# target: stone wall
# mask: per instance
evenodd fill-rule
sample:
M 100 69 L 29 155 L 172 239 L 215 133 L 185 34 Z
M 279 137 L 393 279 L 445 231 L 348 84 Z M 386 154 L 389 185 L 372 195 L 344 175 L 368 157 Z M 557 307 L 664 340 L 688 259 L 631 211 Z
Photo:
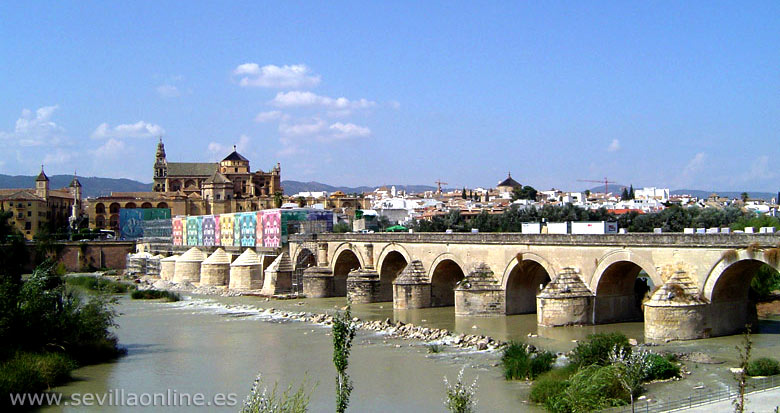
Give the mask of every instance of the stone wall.
M 84 270 L 105 268 L 119 270 L 125 269 L 127 254 L 135 252 L 135 242 L 131 241 L 91 241 L 89 242 L 62 242 L 57 244 L 63 248 L 59 256 L 59 262 L 63 263 L 68 271 L 75 272 Z M 34 244 L 28 243 L 28 250 L 31 257 L 34 255 Z M 34 262 L 31 260 L 28 264 L 26 270 L 31 271 L 34 267 Z

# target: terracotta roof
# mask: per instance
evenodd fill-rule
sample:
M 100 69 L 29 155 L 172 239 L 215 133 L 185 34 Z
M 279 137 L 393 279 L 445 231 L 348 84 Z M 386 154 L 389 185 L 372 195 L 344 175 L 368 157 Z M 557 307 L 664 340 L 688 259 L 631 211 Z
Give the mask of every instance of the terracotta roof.
M 43 201 L 43 198 L 38 196 L 30 190 L 21 189 L 23 190 L 13 189 L 6 193 L 0 193 L 0 199 L 7 200 L 28 200 Z
M 218 168 L 218 163 L 189 163 L 181 162 L 179 163 L 168 163 L 167 174 L 169 177 L 174 176 L 211 176 Z

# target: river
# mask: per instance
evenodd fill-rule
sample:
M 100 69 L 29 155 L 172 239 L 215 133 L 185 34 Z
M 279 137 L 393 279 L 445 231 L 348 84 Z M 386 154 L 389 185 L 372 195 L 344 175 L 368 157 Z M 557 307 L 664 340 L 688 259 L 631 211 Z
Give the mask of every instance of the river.
M 276 318 L 260 313 L 257 308 L 298 311 L 331 312 L 345 305 L 345 298 L 269 301 L 254 297 L 213 297 L 193 296 L 176 303 L 131 300 L 125 296 L 119 300 L 118 335 L 121 344 L 127 347 L 129 354 L 115 362 L 81 368 L 73 373 L 76 380 L 53 390 L 68 395 L 116 393 L 120 388 L 126 393 L 203 393 L 208 401 L 217 393 L 236 394 L 239 405 L 248 392 L 256 375 L 261 372 L 269 388 L 277 381 L 281 388 L 307 380 L 310 385 L 318 384 L 311 397 L 310 412 L 332 411 L 335 404 L 335 371 L 332 362 L 331 328 Z M 444 411 L 444 375 L 453 381 L 461 368 L 465 366 L 465 381 L 470 382 L 478 376 L 478 411 L 542 411 L 526 402 L 530 387 L 525 382 L 505 382 L 498 366 L 499 354 L 447 348 L 440 353 L 430 354 L 422 343 L 388 338 L 373 332 L 359 331 L 355 339 L 348 372 L 354 381 L 350 412 Z M 454 317 L 452 307 L 402 311 L 392 311 L 392 302 L 354 306 L 353 315 L 367 320 L 387 318 L 471 334 L 486 334 L 502 340 L 522 340 L 553 351 L 565 351 L 575 346 L 575 342 L 594 332 L 619 331 L 642 342 L 642 322 L 582 327 L 537 328 L 535 314 L 488 318 Z M 728 367 L 735 364 L 738 336 L 661 345 L 654 349 L 676 351 L 702 351 L 726 362 L 718 365 L 688 364 L 692 374 L 683 381 L 648 385 L 648 397 L 679 398 L 686 396 L 698 386 L 718 387 L 732 384 Z M 762 321 L 760 334 L 754 334 L 754 357 L 780 354 L 780 318 Z M 84 407 L 56 406 L 46 411 L 83 411 Z M 103 407 L 101 411 L 130 411 L 138 408 L 129 406 Z M 156 408 L 155 410 L 183 411 L 181 407 Z M 221 409 L 237 411 L 238 405 Z

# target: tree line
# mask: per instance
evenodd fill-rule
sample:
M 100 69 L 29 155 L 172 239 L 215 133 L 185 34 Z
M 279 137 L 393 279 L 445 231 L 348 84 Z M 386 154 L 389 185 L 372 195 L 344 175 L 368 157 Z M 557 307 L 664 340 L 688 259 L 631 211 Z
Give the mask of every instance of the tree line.
M 458 209 L 452 210 L 443 215 L 438 215 L 429 220 L 415 220 L 409 227 L 417 232 L 442 232 L 449 230 L 456 232 L 470 232 L 473 228 L 483 232 L 521 232 L 522 222 L 604 221 L 617 221 L 620 228 L 625 228 L 629 232 L 653 232 L 655 228 L 660 228 L 665 232 L 683 232 L 684 228 L 701 228 L 728 227 L 734 230 L 742 230 L 746 227 L 774 227 L 780 229 L 780 222 L 778 218 L 760 214 L 736 207 L 716 208 L 683 207 L 674 205 L 656 213 L 641 213 L 634 211 L 617 216 L 604 208 L 594 210 L 582 208 L 571 204 L 560 206 L 547 205 L 540 208 L 533 206 L 524 208 L 514 205 L 499 214 L 491 214 L 485 211 L 469 219 L 465 218 Z

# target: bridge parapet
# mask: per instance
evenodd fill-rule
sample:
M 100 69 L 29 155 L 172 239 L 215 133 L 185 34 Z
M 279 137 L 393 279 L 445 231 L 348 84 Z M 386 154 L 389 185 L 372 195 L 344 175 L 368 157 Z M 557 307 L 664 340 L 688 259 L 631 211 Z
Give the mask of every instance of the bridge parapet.
M 649 247 L 724 248 L 744 248 L 753 244 L 761 248 L 776 247 L 780 241 L 780 233 L 752 234 L 741 233 L 695 234 L 670 233 L 588 234 L 533 234 L 511 233 L 436 233 L 342 233 L 298 234 L 290 235 L 289 240 L 293 243 L 311 242 L 315 240 L 321 242 L 390 243 L 436 243 L 459 244 L 493 244 L 504 245 L 511 244 L 530 245 L 563 246 L 571 245 L 584 246 Z

